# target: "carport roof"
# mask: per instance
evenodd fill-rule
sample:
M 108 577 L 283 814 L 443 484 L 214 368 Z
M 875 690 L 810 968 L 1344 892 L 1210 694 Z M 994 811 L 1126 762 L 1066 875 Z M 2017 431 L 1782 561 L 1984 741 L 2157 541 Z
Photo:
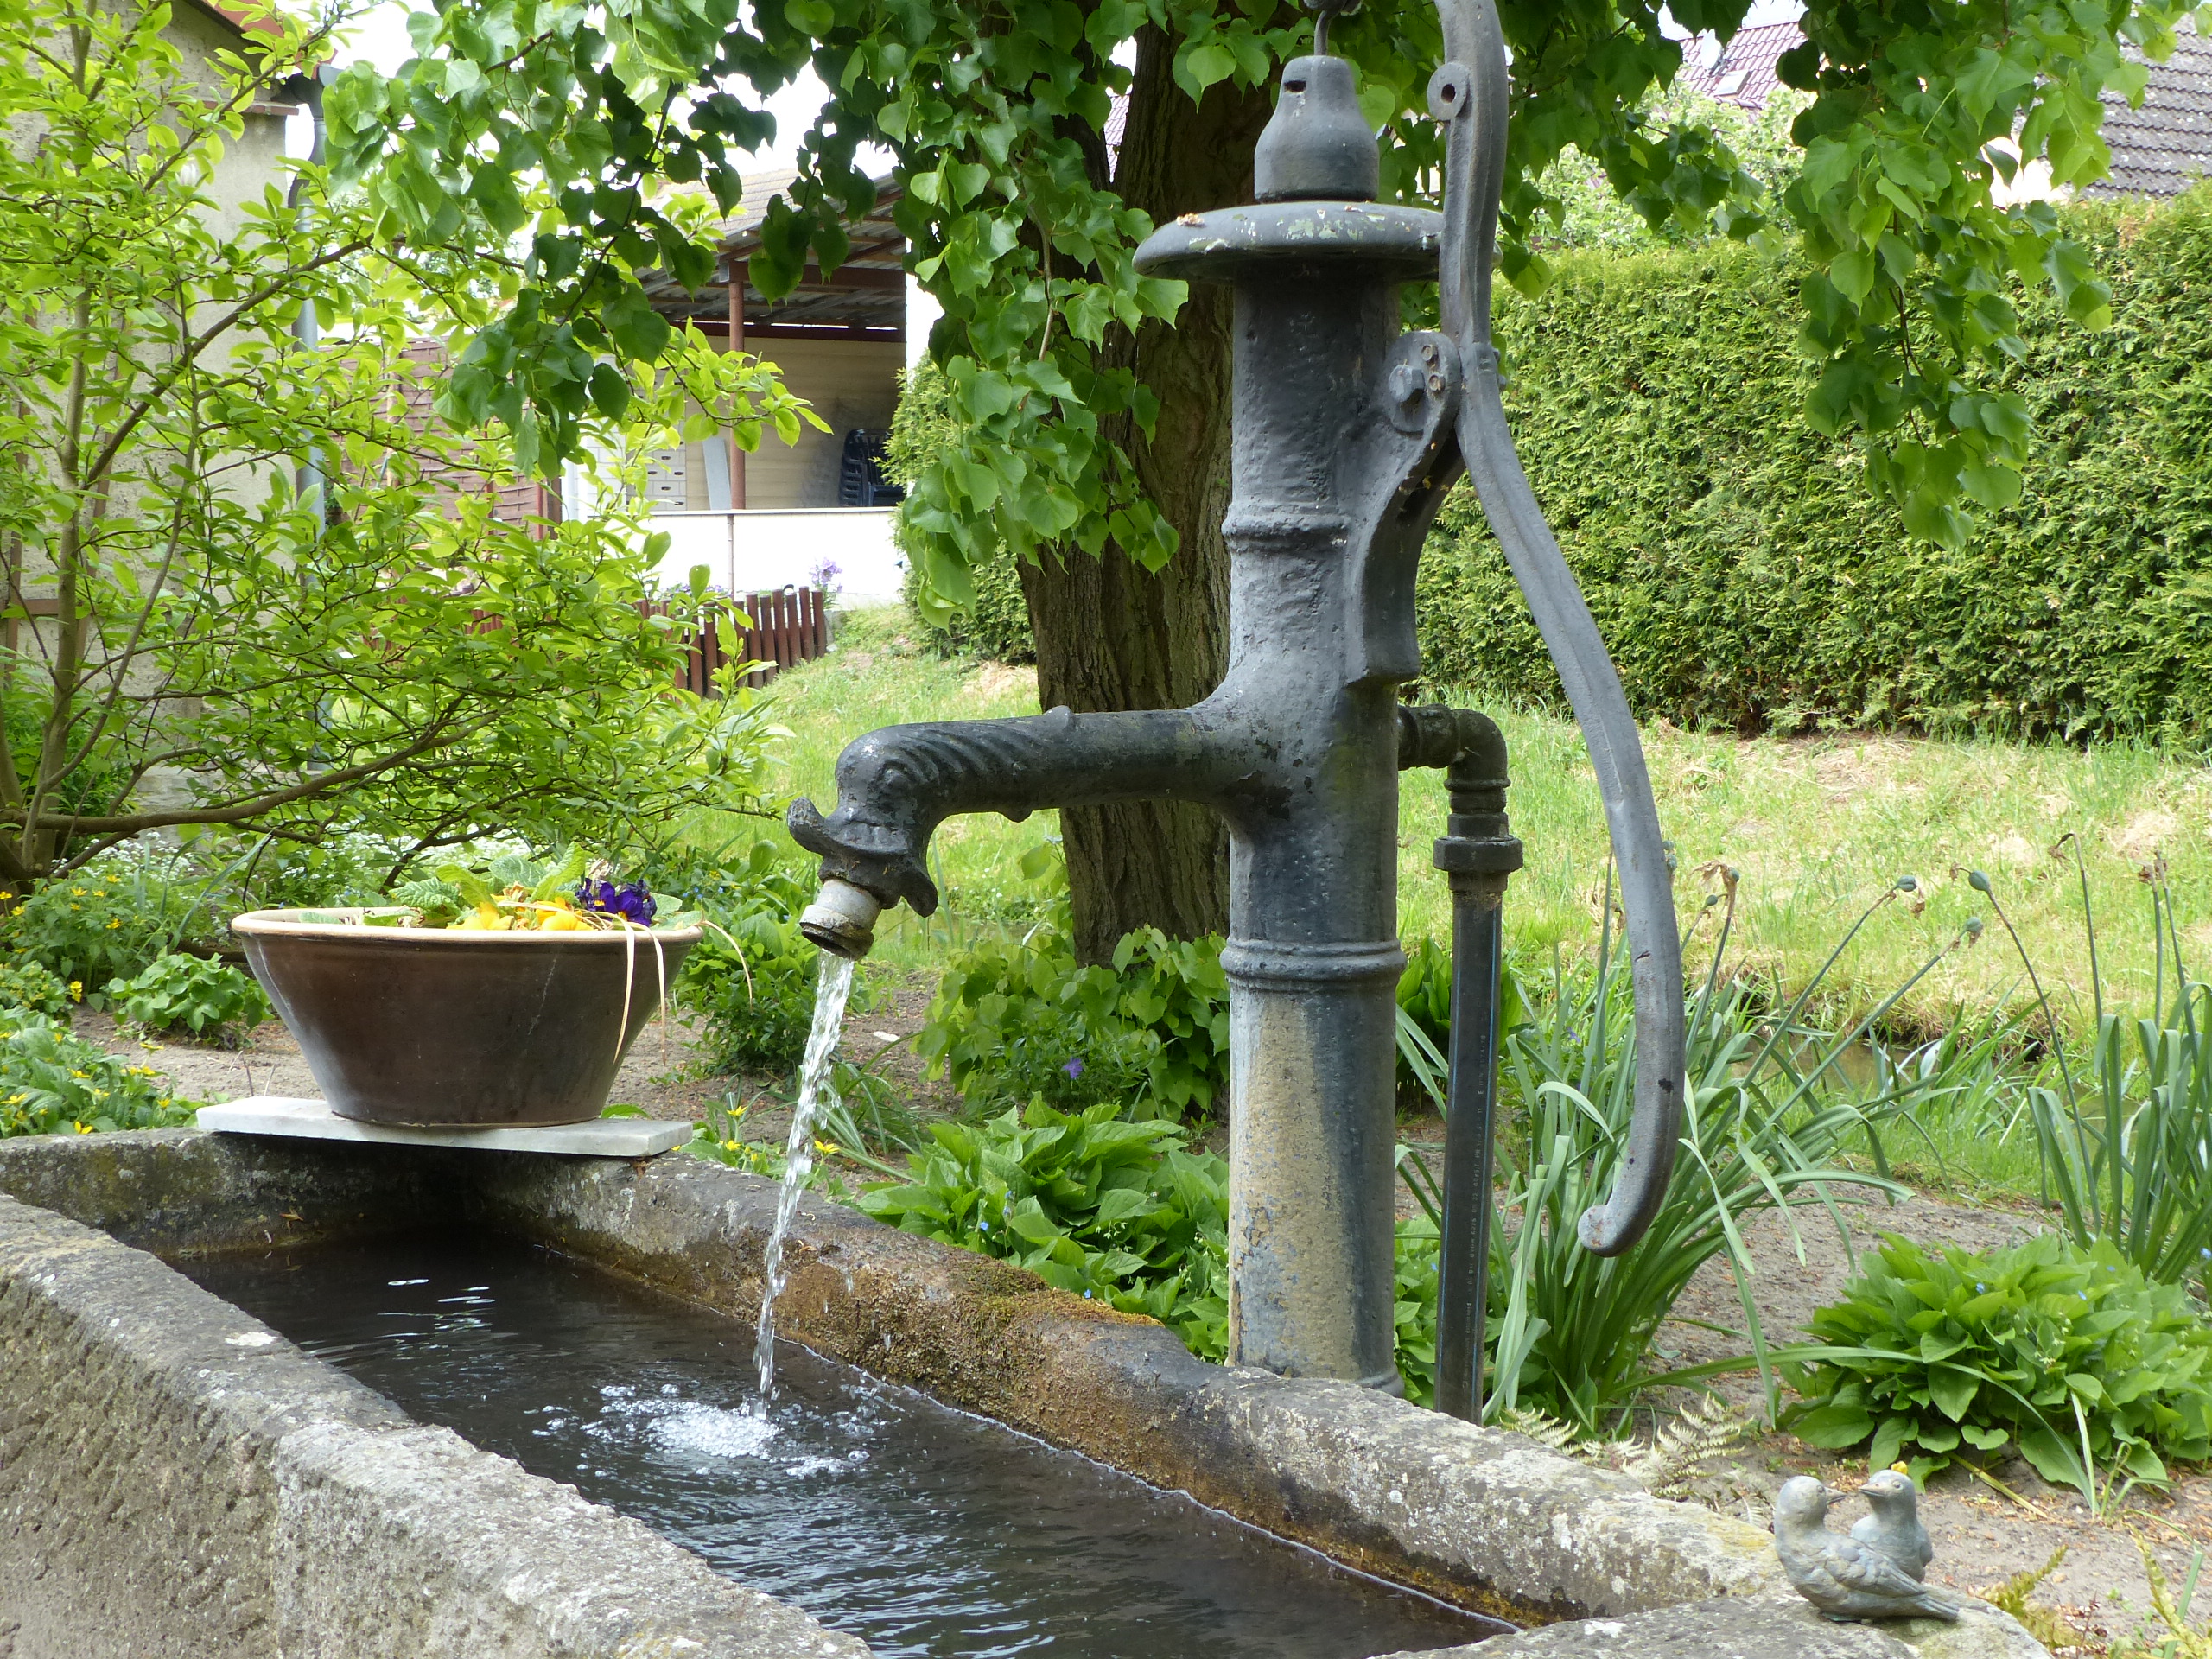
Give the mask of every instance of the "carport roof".
M 846 262 L 827 276 L 810 263 L 793 291 L 771 302 L 747 279 L 748 261 L 759 250 L 769 202 L 789 188 L 796 173 L 783 168 L 748 177 L 738 210 L 728 223 L 710 287 L 693 294 L 662 273 L 647 277 L 645 286 L 656 308 L 672 321 L 690 320 L 712 337 L 728 329 L 730 285 L 742 283 L 744 334 L 747 340 L 801 338 L 903 340 L 906 308 L 905 238 L 891 215 L 902 191 L 888 176 L 876 181 L 877 206 L 861 219 L 847 225 L 851 246 Z

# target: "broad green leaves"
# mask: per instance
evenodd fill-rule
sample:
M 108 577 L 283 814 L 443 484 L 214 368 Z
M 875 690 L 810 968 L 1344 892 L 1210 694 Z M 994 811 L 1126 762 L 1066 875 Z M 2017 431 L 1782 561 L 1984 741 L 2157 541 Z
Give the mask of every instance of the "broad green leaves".
M 938 599 L 959 603 L 973 563 L 1001 548 L 1027 558 L 1119 549 L 1150 565 L 1173 555 L 1177 535 L 1135 485 L 1127 444 L 1148 427 L 1154 394 L 1128 371 L 1127 336 L 1178 313 L 1180 287 L 1138 277 L 1129 257 L 1153 225 L 1121 197 L 1104 137 L 1115 94 L 1132 96 L 1122 159 L 1141 169 L 1145 147 L 1171 141 L 1178 112 L 1146 107 L 1162 82 L 1134 83 L 1124 48 L 1141 35 L 1184 100 L 1265 85 L 1285 58 L 1310 48 L 1311 20 L 1287 0 L 1105 0 L 1105 3 L 790 0 L 741 15 L 733 0 L 658 0 L 613 5 L 447 3 L 411 24 L 423 59 L 388 83 L 356 70 L 332 99 L 340 173 L 365 180 L 393 232 L 428 240 L 457 234 L 461 202 L 504 233 L 514 207 L 485 173 L 502 169 L 541 185 L 544 207 L 469 408 L 538 429 L 518 446 L 529 457 L 574 451 L 575 353 L 650 360 L 659 346 L 625 296 L 646 267 L 703 281 L 714 224 L 661 187 L 673 181 L 729 211 L 741 150 L 766 130 L 754 100 L 810 62 L 832 99 L 800 147 L 797 180 L 769 208 L 753 277 L 772 296 L 844 256 L 843 221 L 874 201 L 858 146 L 890 148 L 913 273 L 944 307 L 931 350 L 952 385 L 953 442 L 916 480 L 902 533 Z M 2183 0 L 2115 0 L 2067 6 L 1971 0 L 1933 12 L 1867 0 L 1809 0 L 1783 78 L 1812 96 L 1795 130 L 1804 167 L 1779 200 L 1768 197 L 1713 127 L 1651 104 L 1680 74 L 1683 48 L 1649 0 L 1605 0 L 1584 7 L 1504 7 L 1516 77 L 1499 257 L 1508 281 L 1533 294 L 1551 278 L 1535 244 L 1563 209 L 1541 182 L 1569 145 L 1601 164 L 1609 186 L 1651 226 L 1789 239 L 1811 269 L 1801 346 L 1821 368 L 1807 416 L 1823 430 L 1865 430 L 1874 483 L 1897 496 L 1916 533 L 1957 546 L 1974 510 L 2012 499 L 2029 435 L 2016 422 L 1954 418 L 1999 393 L 2019 349 L 2010 296 L 2018 282 L 2048 283 L 2083 326 L 2102 325 L 2109 295 L 2046 208 L 2005 194 L 2024 167 L 2077 184 L 2102 170 L 2100 91 L 2140 94 L 2142 69 L 2120 49 L 2167 50 Z M 1434 189 L 1440 148 L 1421 91 L 1441 48 L 1433 13 L 1420 5 L 1345 17 L 1333 42 L 1359 69 L 1363 108 L 1382 129 L 1386 194 L 1416 200 Z M 1674 21 L 1728 36 L 1742 23 L 1747 0 L 1700 0 Z
M 748 444 L 803 417 L 771 372 L 670 327 L 629 285 L 615 284 L 603 309 L 555 318 L 500 227 L 537 223 L 563 248 L 560 214 L 537 181 L 491 165 L 435 202 L 410 194 L 422 168 L 410 155 L 349 192 L 307 166 L 290 203 L 283 181 L 218 165 L 247 107 L 321 48 L 295 32 L 270 38 L 265 58 L 204 80 L 162 35 L 166 10 L 35 0 L 29 32 L 0 47 L 0 124 L 37 141 L 0 151 L 0 531 L 38 607 L 16 607 L 0 763 L 0 870 L 15 884 L 78 864 L 138 829 L 241 824 L 312 842 L 340 817 L 410 843 L 483 833 L 604 834 L 696 801 L 747 805 L 743 698 L 699 705 L 668 690 L 677 660 L 669 619 L 640 613 L 657 546 L 626 506 L 622 457 L 706 410 Z M 490 490 L 590 435 L 601 459 L 581 468 L 609 510 L 527 524 L 499 517 Z M 441 66 L 435 99 L 380 83 L 365 90 L 451 130 L 482 85 Z M 431 250 L 387 239 L 398 201 L 420 227 L 455 226 L 454 245 Z M 671 205 L 686 254 L 697 240 L 698 213 Z M 496 9 L 467 20 L 488 41 L 505 38 Z M 328 335 L 319 349 L 294 334 L 310 308 Z M 677 626 L 698 601 L 672 601 Z
M 1869 1463 L 1879 1468 L 1905 1457 L 1921 1483 L 1963 1453 L 1994 1452 L 2013 1442 L 2046 1479 L 2075 1486 L 2094 1502 L 2124 1472 L 2154 1486 L 2165 1482 L 2164 1457 L 2199 1462 L 2212 1450 L 2212 1338 L 2181 1286 L 2150 1283 L 2107 1242 L 2085 1251 L 2053 1234 L 1982 1257 L 1949 1247 L 1934 1253 L 1887 1234 L 1878 1253 L 1869 1252 L 1843 1300 L 1816 1311 L 1808 1327 L 1818 1345 L 1788 1370 L 1804 1400 L 1782 1422 L 1814 1446 L 1839 1449 L 1866 1446 Z

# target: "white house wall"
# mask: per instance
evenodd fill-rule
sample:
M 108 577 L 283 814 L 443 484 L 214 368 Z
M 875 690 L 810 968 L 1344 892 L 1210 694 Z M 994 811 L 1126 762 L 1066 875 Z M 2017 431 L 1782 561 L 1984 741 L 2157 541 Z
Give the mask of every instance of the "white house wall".
M 897 399 L 897 374 L 905 365 L 905 347 L 898 341 L 785 339 L 757 341 L 750 348 L 781 370 L 786 385 L 831 429 L 826 434 L 806 426 L 795 446 L 787 446 L 772 433 L 764 436 L 759 448 L 745 457 L 746 499 L 748 509 L 815 509 L 836 507 L 838 475 L 845 433 L 855 429 L 888 429 Z M 721 505 L 713 499 L 713 462 L 703 442 L 696 441 L 683 447 L 683 505 L 687 511 L 704 512 Z

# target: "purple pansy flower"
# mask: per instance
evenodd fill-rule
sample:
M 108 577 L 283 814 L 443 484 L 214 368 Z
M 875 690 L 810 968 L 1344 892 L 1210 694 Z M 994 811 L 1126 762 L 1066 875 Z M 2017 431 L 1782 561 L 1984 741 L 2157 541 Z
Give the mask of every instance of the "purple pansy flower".
M 643 881 L 620 885 L 607 880 L 594 881 L 588 877 L 579 884 L 576 897 L 581 909 L 612 915 L 620 915 L 641 926 L 650 926 L 654 919 L 656 903 Z

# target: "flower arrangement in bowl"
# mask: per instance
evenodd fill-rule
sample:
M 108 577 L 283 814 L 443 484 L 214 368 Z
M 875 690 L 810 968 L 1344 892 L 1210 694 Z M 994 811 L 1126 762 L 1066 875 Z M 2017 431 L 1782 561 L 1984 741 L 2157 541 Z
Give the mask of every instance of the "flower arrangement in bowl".
M 360 1121 L 418 1127 L 523 1127 L 589 1121 L 605 1106 L 623 1056 L 664 999 L 666 987 L 702 931 L 689 916 L 660 917 L 646 887 L 590 875 L 579 849 L 554 867 L 507 855 L 480 868 L 453 863 L 391 890 L 390 905 L 251 912 L 232 920 L 253 969 L 335 1112 Z

